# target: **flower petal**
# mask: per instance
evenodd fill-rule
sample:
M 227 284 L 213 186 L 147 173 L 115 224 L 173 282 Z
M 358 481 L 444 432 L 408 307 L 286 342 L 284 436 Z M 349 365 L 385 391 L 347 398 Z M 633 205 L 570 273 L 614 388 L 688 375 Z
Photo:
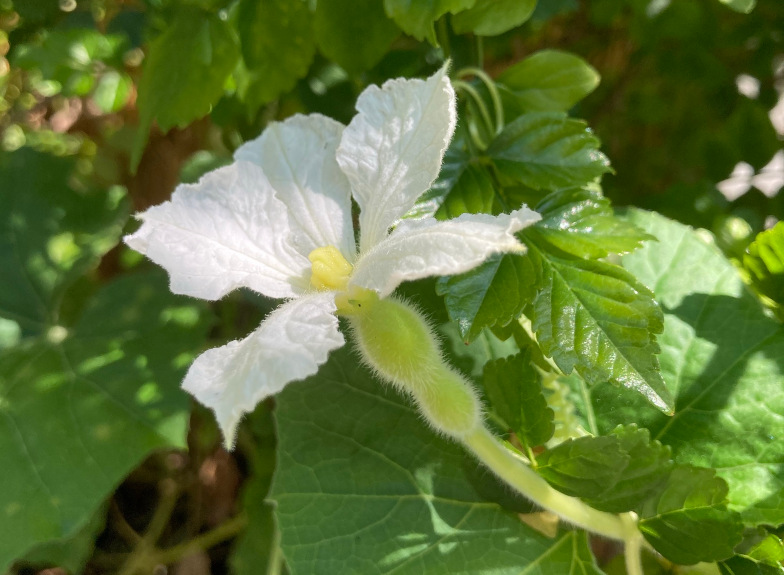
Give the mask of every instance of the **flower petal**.
M 426 81 L 399 79 L 389 80 L 380 88 L 371 85 L 359 97 L 356 105 L 358 113 L 345 130 L 337 154 L 337 161 L 351 183 L 354 196 L 360 207 L 360 252 L 369 250 L 386 237 L 389 228 L 414 205 L 417 198 L 428 189 L 438 175 L 444 153 L 452 137 L 456 123 L 455 94 L 444 67 Z
M 468 271 L 481 263 L 490 255 L 497 252 L 521 252 L 525 247 L 515 238 L 514 233 L 540 219 L 540 214 L 524 207 L 512 213 L 495 216 L 484 214 L 464 214 L 455 219 L 441 222 L 431 218 L 416 221 L 407 219 L 401 222 L 388 238 L 362 257 L 356 264 L 351 283 L 377 291 L 381 297 L 387 296 L 402 282 L 431 276 L 459 274 Z
M 350 184 L 336 162 L 335 154 L 344 126 L 336 121 L 318 114 L 308 116 L 296 115 L 281 123 L 272 123 L 257 139 L 247 142 L 236 151 L 235 158 L 252 162 L 261 167 L 279 199 L 289 208 L 294 244 L 305 257 L 314 249 L 332 245 L 353 261 L 355 245 L 351 215 L 351 193 Z
M 320 365 L 326 362 L 329 352 L 342 346 L 345 340 L 338 329 L 338 320 L 335 314 L 334 293 L 321 292 L 303 296 L 285 303 L 270 314 L 254 332 L 244 339 L 205 352 L 196 359 L 188 371 L 182 386 L 201 403 L 214 411 L 228 449 L 233 446 L 237 427 L 243 415 L 252 411 L 263 399 L 280 391 L 290 382 L 303 379 L 317 372 Z
M 208 173 L 196 185 L 180 185 L 170 200 L 137 216 L 144 222 L 137 232 L 124 238 L 130 247 L 144 254 L 169 272 L 173 292 L 211 300 L 217 299 L 236 288 L 244 286 L 271 297 L 292 297 L 307 290 L 310 266 L 307 258 L 298 253 L 289 243 L 289 222 L 285 205 L 275 198 L 271 187 L 260 168 L 248 162 L 241 161 Z

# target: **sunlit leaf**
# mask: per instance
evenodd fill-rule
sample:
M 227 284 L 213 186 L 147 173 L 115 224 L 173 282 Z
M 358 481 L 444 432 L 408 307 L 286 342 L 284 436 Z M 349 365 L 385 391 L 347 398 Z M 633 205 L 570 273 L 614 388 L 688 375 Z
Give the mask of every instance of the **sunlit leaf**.
M 675 396 L 675 414 L 668 417 L 651 409 L 632 394 L 599 386 L 586 392 L 592 397 L 591 409 L 601 428 L 608 429 L 618 423 L 633 420 L 650 430 L 653 437 L 672 447 L 676 462 L 714 468 L 730 487 L 728 498 L 730 508 L 741 513 L 748 525 L 784 523 L 784 441 L 784 331 L 780 323 L 766 315 L 756 298 L 748 292 L 736 269 L 719 250 L 690 228 L 655 214 L 635 210 L 629 213 L 629 220 L 660 239 L 624 258 L 623 265 L 654 289 L 666 312 L 664 333 L 660 336 L 662 375 Z
M 556 112 L 532 112 L 521 116 L 506 126 L 486 151 L 500 172 L 513 180 L 535 189 L 556 189 L 562 187 L 582 185 L 611 170 L 608 159 L 598 149 L 600 143 L 582 121 L 569 118 L 564 114 Z
M 580 57 L 570 53 L 557 50 L 541 50 L 509 67 L 499 76 L 498 81 L 510 89 L 517 99 L 517 104 L 527 111 L 567 111 L 596 88 L 600 79 L 598 72 Z
M 476 0 L 475 4 L 470 8 L 455 15 L 452 20 L 452 25 L 457 33 L 462 34 L 470 32 L 482 36 L 495 36 L 510 30 L 526 22 L 531 16 L 536 6 L 536 0 Z
M 434 27 L 434 22 L 448 12 L 455 14 L 474 5 L 476 0 L 384 0 L 384 5 L 386 12 L 398 25 L 403 31 L 419 40 L 428 40 L 433 46 L 437 45 Z

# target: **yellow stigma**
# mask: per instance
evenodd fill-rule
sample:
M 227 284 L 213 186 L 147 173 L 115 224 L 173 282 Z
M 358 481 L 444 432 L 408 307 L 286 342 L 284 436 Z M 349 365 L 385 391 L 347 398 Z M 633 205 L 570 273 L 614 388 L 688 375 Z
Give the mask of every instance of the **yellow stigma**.
M 337 291 L 342 291 L 346 290 L 353 267 L 335 246 L 318 247 L 310 253 L 308 257 L 312 265 L 311 283 L 314 288 L 320 291 L 332 290 Z

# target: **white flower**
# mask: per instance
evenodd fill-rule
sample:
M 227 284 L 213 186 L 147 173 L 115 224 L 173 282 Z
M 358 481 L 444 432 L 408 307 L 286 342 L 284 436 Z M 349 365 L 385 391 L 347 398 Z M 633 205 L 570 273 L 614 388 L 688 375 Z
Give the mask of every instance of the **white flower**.
M 383 299 L 403 281 L 469 271 L 493 253 L 523 250 L 513 233 L 538 220 L 540 215 L 526 208 L 507 215 L 465 215 L 441 223 L 432 218 L 399 221 L 437 176 L 456 123 L 455 96 L 444 67 L 427 80 L 390 80 L 381 87 L 370 86 L 357 98 L 358 113 L 347 127 L 322 115 L 297 116 L 269 126 L 261 136 L 238 149 L 233 164 L 205 175 L 196 185 L 180 185 L 170 200 L 137 216 L 144 222 L 137 232 L 125 238 L 126 243 L 169 271 L 172 292 L 215 301 L 238 287 L 246 287 L 270 297 L 287 299 L 248 337 L 205 352 L 196 359 L 185 377 L 182 387 L 215 412 L 227 445 L 232 446 L 240 419 L 266 397 L 278 392 L 287 384 L 314 374 L 332 351 L 345 343 L 335 314 L 347 310 L 350 294 L 371 290 Z M 352 195 L 360 207 L 360 239 L 357 253 L 351 214 Z

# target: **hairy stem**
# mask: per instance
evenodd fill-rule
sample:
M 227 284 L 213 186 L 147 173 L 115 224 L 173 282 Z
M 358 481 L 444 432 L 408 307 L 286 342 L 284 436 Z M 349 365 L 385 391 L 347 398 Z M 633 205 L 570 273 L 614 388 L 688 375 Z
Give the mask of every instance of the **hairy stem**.
M 539 475 L 499 442 L 485 427 L 481 426 L 463 437 L 463 443 L 491 470 L 513 488 L 540 506 L 556 514 L 563 519 L 577 526 L 605 537 L 623 541 L 627 539 L 628 528 L 626 523 L 617 515 L 596 510 L 576 498 L 568 496 L 553 488 Z

